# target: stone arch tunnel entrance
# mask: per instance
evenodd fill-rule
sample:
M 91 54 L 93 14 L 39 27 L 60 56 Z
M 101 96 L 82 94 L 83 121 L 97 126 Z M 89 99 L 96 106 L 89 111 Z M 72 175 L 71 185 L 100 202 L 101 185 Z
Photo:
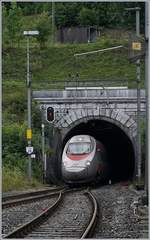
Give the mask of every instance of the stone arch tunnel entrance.
M 95 137 L 105 145 L 108 155 L 108 160 L 110 164 L 111 172 L 111 177 L 114 181 L 130 179 L 134 178 L 138 172 L 137 147 L 136 136 L 137 138 L 137 125 L 136 121 L 137 109 L 137 89 L 102 89 L 95 88 L 90 89 L 86 88 L 80 89 L 72 88 L 63 90 L 51 91 L 44 90 L 40 91 L 33 91 L 33 97 L 40 105 L 40 109 L 42 110 L 44 118 L 46 119 L 48 107 L 53 107 L 55 112 L 55 118 L 52 124 L 53 126 L 53 133 L 49 139 L 51 149 L 53 150 L 50 156 L 48 156 L 46 163 L 46 177 L 50 183 L 50 181 L 57 182 L 57 180 L 61 181 L 61 155 L 63 147 L 68 139 L 74 135 L 79 134 L 89 134 Z M 144 88 L 141 92 L 141 114 L 145 117 L 146 102 Z
M 116 124 L 100 119 L 89 119 L 81 122 L 70 128 L 70 129 L 65 136 L 63 142 L 63 147 L 70 138 L 75 135 L 82 134 L 87 134 L 92 136 L 103 143 L 105 147 L 107 152 L 107 156 L 110 170 L 110 179 L 114 182 L 127 180 L 131 180 L 133 178 L 135 170 L 135 156 L 134 147 L 132 142 L 128 135 L 118 126 Z

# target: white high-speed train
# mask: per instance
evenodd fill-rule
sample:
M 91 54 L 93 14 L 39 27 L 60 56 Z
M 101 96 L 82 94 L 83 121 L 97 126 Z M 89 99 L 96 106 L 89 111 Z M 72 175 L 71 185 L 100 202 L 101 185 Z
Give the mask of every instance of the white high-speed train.
M 93 181 L 99 181 L 105 180 L 105 179 L 108 175 L 108 168 L 107 163 L 106 152 L 103 144 L 91 136 L 87 135 L 76 135 L 71 138 L 66 144 L 63 151 L 62 158 L 62 164 L 61 168 L 62 172 L 62 177 L 64 181 L 65 182 L 69 184 L 74 183 L 85 183 Z

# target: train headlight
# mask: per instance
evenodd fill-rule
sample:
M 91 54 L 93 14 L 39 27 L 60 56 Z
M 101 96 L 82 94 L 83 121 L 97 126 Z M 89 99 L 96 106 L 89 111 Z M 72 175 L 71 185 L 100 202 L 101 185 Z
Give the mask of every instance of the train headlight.
M 87 161 L 86 164 L 88 166 L 92 163 L 89 161 Z

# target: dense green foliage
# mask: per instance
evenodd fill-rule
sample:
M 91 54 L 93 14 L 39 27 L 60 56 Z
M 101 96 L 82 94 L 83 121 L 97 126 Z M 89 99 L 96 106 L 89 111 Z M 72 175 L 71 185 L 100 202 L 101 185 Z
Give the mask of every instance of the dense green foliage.
M 41 15 L 37 23 L 36 29 L 38 30 L 40 34 L 39 34 L 38 38 L 37 38 L 40 44 L 41 49 L 43 47 L 44 47 L 46 41 L 47 41 L 51 31 L 50 30 L 51 20 L 47 13 L 43 12 L 42 14 L 41 12 Z
M 34 179 L 31 180 L 33 181 L 29 181 L 27 177 L 21 170 L 19 167 L 11 167 L 7 165 L 3 165 L 3 169 L 2 184 L 2 189 L 4 192 L 16 190 L 24 190 L 30 188 L 34 188 L 34 190 L 37 186 L 37 188 L 42 187 L 42 184 L 36 180 Z
M 141 9 L 141 19 L 142 27 L 144 27 L 144 3 L 128 2 L 111 2 L 113 3 L 105 2 L 92 2 L 94 3 L 86 2 L 58 2 L 53 5 L 55 12 L 55 18 L 57 26 L 65 26 L 90 25 L 96 25 L 102 27 L 112 27 L 114 28 L 118 26 L 127 26 L 131 28 L 135 23 L 135 16 L 133 12 L 126 12 L 124 8 L 131 7 L 135 7 L 140 5 Z M 50 16 L 52 13 L 52 2 L 46 3 L 41 3 L 35 2 L 37 3 L 16 3 L 22 11 L 23 15 L 29 15 L 40 14 L 46 11 Z M 7 11 L 9 11 L 11 7 L 11 3 L 6 4 Z
M 21 180 L 21 173 L 25 180 L 27 169 L 28 159 L 25 150 L 27 143 L 26 137 L 27 121 L 27 115 L 26 76 L 26 40 L 23 35 L 23 30 L 34 30 L 36 29 L 40 31 L 39 37 L 30 39 L 31 62 L 32 76 L 32 85 L 33 89 L 41 89 L 64 88 L 64 81 L 92 80 L 94 85 L 94 80 L 98 79 L 105 80 L 116 79 L 120 80 L 124 79 L 129 81 L 129 87 L 135 87 L 135 82 L 136 66 L 128 61 L 128 50 L 125 48 L 111 52 L 103 53 L 75 58 L 73 54 L 89 51 L 120 45 L 128 46 L 128 40 L 116 39 L 114 37 L 102 34 L 95 43 L 83 44 L 60 44 L 52 42 L 52 7 L 51 3 L 3 3 L 3 7 L 2 11 L 3 15 L 3 73 L 3 152 L 3 178 L 6 185 L 3 189 L 11 189 L 15 187 L 13 184 L 8 188 L 12 178 Z M 123 11 L 124 7 L 131 6 L 135 6 L 136 3 L 68 3 L 61 3 L 55 3 L 55 22 L 57 27 L 78 25 L 83 26 L 92 25 L 96 25 L 103 28 L 121 28 L 125 26 L 124 33 L 128 33 L 127 28 L 134 28 L 135 18 L 134 14 L 128 14 Z M 37 178 L 41 181 L 42 177 L 41 152 L 41 113 L 33 103 L 32 113 L 33 135 L 32 141 L 35 150 L 36 158 L 33 162 L 33 176 Z M 141 5 L 141 22 L 144 23 L 144 4 Z M 142 81 L 141 86 L 144 86 L 144 63 L 142 59 Z M 45 150 L 50 153 L 51 151 L 48 145 Z M 47 131 L 52 131 L 46 126 Z
M 124 10 L 127 7 L 134 7 L 139 5 L 136 3 L 110 3 L 106 2 L 102 3 L 98 2 L 92 3 L 81 3 L 77 2 L 69 3 L 58 2 L 53 4 L 54 21 L 57 28 L 61 27 L 80 26 L 96 26 L 101 29 L 108 28 L 118 28 L 135 29 L 135 13 L 132 11 L 129 12 Z M 5 3 L 2 10 L 3 14 L 3 44 L 11 47 L 17 44 L 19 45 L 21 40 L 23 39 L 23 30 L 32 30 L 30 29 L 35 28 L 40 31 L 40 35 L 37 39 L 39 42 L 41 47 L 43 47 L 48 38 L 51 38 L 52 28 L 52 3 L 14 3 Z M 140 13 L 141 31 L 144 32 L 144 13 L 145 7 L 144 3 L 140 3 L 141 10 Z M 27 26 L 25 23 L 26 21 L 24 16 L 28 16 L 27 20 Z M 40 14 L 40 18 L 39 18 L 37 14 Z M 32 24 L 28 24 L 29 22 Z
M 3 147 L 2 152 L 3 162 L 4 166 L 8 166 L 11 170 L 12 166 L 20 169 L 25 174 L 27 171 L 28 163 L 26 151 L 25 151 L 27 143 L 26 138 L 26 133 L 27 125 L 25 121 L 25 115 L 18 111 L 18 114 L 12 113 L 9 114 L 12 118 L 14 117 L 13 121 L 9 121 L 8 115 L 8 111 L 6 109 L 4 112 L 4 117 L 3 115 L 4 122 L 2 130 L 3 136 L 2 141 L 3 139 Z M 38 110 L 33 108 L 33 114 L 32 118 L 33 126 L 33 138 L 32 140 L 34 144 L 34 151 L 36 155 L 36 159 L 32 162 L 33 168 L 33 176 L 39 178 L 39 180 L 42 180 L 41 163 L 41 144 L 40 127 L 41 117 Z M 23 119 L 17 123 L 14 119 L 18 117 L 18 119 L 20 114 L 24 120 Z M 15 109 L 12 105 L 12 111 L 15 111 Z M 15 99 L 14 98 L 13 103 L 15 103 Z M 20 104 L 21 106 L 21 101 Z

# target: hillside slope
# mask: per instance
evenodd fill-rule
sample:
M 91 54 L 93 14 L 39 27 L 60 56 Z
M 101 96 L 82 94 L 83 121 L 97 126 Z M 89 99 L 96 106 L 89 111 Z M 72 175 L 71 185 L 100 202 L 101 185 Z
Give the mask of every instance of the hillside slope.
M 135 87 L 136 70 L 136 66 L 128 61 L 128 51 L 124 48 L 108 52 L 98 53 L 92 55 L 75 58 L 74 54 L 106 48 L 121 45 L 127 46 L 127 41 L 123 40 L 116 41 L 106 37 L 101 37 L 96 43 L 84 44 L 62 44 L 56 44 L 40 49 L 36 41 L 31 43 L 31 51 L 32 88 L 35 90 L 41 89 L 52 90 L 53 88 L 62 89 L 64 86 L 64 81 L 69 80 L 70 82 L 75 80 L 82 81 L 93 80 L 93 87 L 96 79 L 100 80 L 99 83 L 101 86 L 101 80 L 106 80 L 106 85 L 108 84 L 107 80 L 128 80 L 129 87 Z M 7 170 L 17 172 L 16 167 L 26 174 L 28 159 L 25 150 L 27 143 L 26 137 L 27 121 L 27 99 L 26 76 L 26 43 L 23 41 L 19 48 L 15 48 L 3 49 L 3 80 L 2 82 L 3 88 L 3 164 L 5 167 L 4 178 L 6 175 Z M 39 113 L 37 113 L 35 108 L 32 108 L 32 115 L 33 137 L 32 141 L 36 155 L 36 161 L 33 161 L 33 172 L 35 177 L 41 180 L 42 179 L 41 152 L 41 117 Z M 141 86 L 144 86 L 144 64 L 142 60 L 141 64 L 142 68 L 142 82 Z M 77 80 L 76 76 L 77 72 L 79 76 Z M 50 151 L 49 146 L 46 151 Z M 56 84 L 51 85 L 52 81 Z M 5 189 L 10 185 L 8 184 Z
M 49 83 L 53 80 L 57 80 L 64 81 L 68 79 L 68 75 L 70 74 L 74 77 L 78 72 L 79 76 L 79 80 L 92 80 L 96 79 L 105 80 L 115 80 L 119 79 L 120 80 L 124 79 L 129 80 L 130 87 L 135 85 L 132 85 L 132 81 L 136 79 L 136 67 L 134 63 L 131 64 L 128 59 L 128 51 L 124 48 L 108 52 L 98 53 L 86 56 L 74 57 L 74 53 L 79 53 L 96 50 L 103 49 L 115 46 L 122 45 L 127 46 L 127 41 L 123 40 L 111 40 L 103 37 L 99 39 L 96 43 L 84 44 L 61 44 L 56 44 L 43 49 L 40 49 L 38 45 L 33 43 L 31 45 L 31 51 L 32 81 L 34 88 L 47 88 Z M 3 58 L 3 84 L 5 89 L 4 94 L 7 92 L 7 88 L 12 88 L 14 84 L 16 88 L 17 87 L 25 87 L 26 75 L 26 47 L 25 42 L 21 48 L 10 49 L 6 51 L 4 49 Z M 142 80 L 144 83 L 144 66 L 142 62 Z

